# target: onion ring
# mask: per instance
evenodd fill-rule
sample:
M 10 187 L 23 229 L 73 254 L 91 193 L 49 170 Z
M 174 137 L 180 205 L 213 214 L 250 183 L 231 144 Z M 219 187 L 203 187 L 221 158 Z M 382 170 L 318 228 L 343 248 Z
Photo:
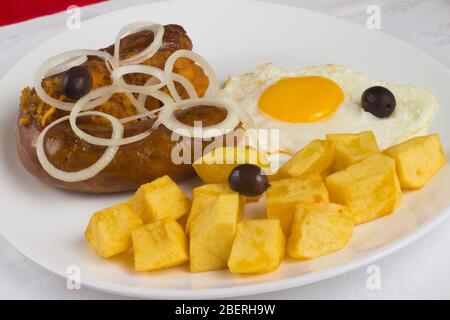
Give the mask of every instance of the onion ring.
M 206 60 L 196 53 L 189 50 L 178 50 L 171 54 L 165 63 L 164 70 L 151 66 L 140 64 L 154 55 L 161 47 L 164 34 L 164 26 L 150 22 L 136 22 L 126 26 L 119 31 L 114 44 L 114 55 L 98 50 L 75 50 L 60 54 L 45 61 L 37 70 L 33 79 L 33 84 L 37 94 L 43 102 L 55 108 L 70 112 L 70 115 L 58 119 L 45 127 L 38 137 L 36 150 L 39 161 L 44 169 L 54 178 L 68 182 L 74 182 L 88 179 L 96 175 L 110 163 L 116 154 L 120 146 L 139 141 L 150 135 L 155 128 L 162 124 L 179 135 L 206 139 L 225 134 L 235 129 L 241 120 L 245 129 L 253 128 L 254 124 L 252 118 L 244 109 L 234 107 L 235 101 L 231 97 L 221 92 L 217 77 L 213 69 Z M 74 172 L 65 172 L 54 167 L 48 160 L 44 150 L 44 138 L 49 129 L 67 119 L 75 135 L 81 139 L 92 145 L 105 146 L 106 150 L 96 162 L 87 168 Z M 110 74 L 113 84 L 93 90 L 74 103 L 60 101 L 49 96 L 43 88 L 42 83 L 44 78 L 58 74 L 87 61 L 88 56 L 95 56 L 103 59 L 107 69 Z M 205 131 L 199 135 L 196 128 L 182 123 L 175 116 L 174 111 L 202 105 L 214 106 L 226 109 L 227 114 L 224 120 L 217 124 L 204 127 Z M 209 84 L 204 96 L 199 98 L 193 85 L 188 79 L 181 75 L 173 72 L 175 62 L 181 57 L 189 59 L 201 67 L 208 78 Z M 138 114 L 121 119 L 105 113 L 92 110 L 109 100 L 114 93 L 124 93 L 135 107 Z M 145 49 L 133 56 L 122 60 L 120 58 L 120 43 L 123 38 L 132 33 L 144 30 L 153 31 L 154 39 Z M 112 134 L 110 139 L 96 137 L 85 132 L 77 126 L 77 117 L 88 116 L 100 116 L 105 118 L 112 124 Z M 149 130 L 124 139 L 124 124 L 133 121 L 145 118 L 156 119 Z M 124 75 L 132 73 L 142 73 L 150 76 L 149 80 L 142 86 L 125 83 Z M 163 105 L 159 108 L 151 111 L 146 109 L 145 104 L 147 96 L 151 96 L 161 101 Z M 179 83 L 184 88 L 188 95 L 188 99 L 182 100 L 175 87 L 175 82 Z M 170 96 L 160 90 L 165 87 L 169 88 Z M 138 94 L 137 99 L 134 94 Z
M 47 70 L 47 71 L 44 76 L 44 78 L 46 78 L 66 71 L 75 66 L 78 66 L 84 63 L 88 60 L 87 56 L 83 56 L 75 57 L 62 62 L 59 64 L 54 66 Z
M 158 120 L 162 121 L 161 123 L 169 129 L 181 136 L 186 136 L 185 132 L 189 132 L 189 137 L 206 139 L 218 136 L 215 132 L 219 131 L 221 135 L 226 134 L 226 133 L 235 129 L 239 123 L 239 119 L 234 112 L 234 107 L 222 99 L 210 98 L 199 98 L 195 99 L 183 100 L 173 105 L 172 108 L 168 107 L 162 110 L 163 114 L 160 113 Z M 201 136 L 197 136 L 196 128 L 185 124 L 179 121 L 174 115 L 175 108 L 179 108 L 181 110 L 197 106 L 201 106 L 203 105 L 214 106 L 226 109 L 227 111 L 227 115 L 225 119 L 218 124 L 216 124 L 202 128 L 208 131 L 204 134 L 203 131 Z M 215 129 L 214 133 L 207 129 Z
M 112 85 L 114 86 L 105 87 L 94 90 L 87 95 L 78 100 L 72 109 L 70 116 L 70 124 L 72 129 L 77 136 L 91 144 L 101 146 L 119 146 L 128 144 L 142 140 L 150 134 L 155 128 L 153 127 L 140 134 L 130 137 L 125 138 L 121 137 L 117 139 L 109 139 L 96 137 L 83 131 L 77 126 L 76 121 L 77 117 L 85 113 L 85 110 L 89 110 L 94 108 L 101 103 L 104 99 L 105 92 L 112 93 L 118 93 L 122 92 L 131 93 L 136 92 L 146 94 L 160 100 L 164 105 L 160 108 L 163 109 L 167 105 L 170 109 L 173 102 L 169 96 L 159 91 L 155 91 L 142 88 L 136 89 L 132 91 L 130 90 L 125 90 L 119 87 Z M 148 117 L 150 113 L 148 111 L 138 115 L 137 119 Z M 119 122 L 121 121 L 116 118 Z
M 136 22 L 127 25 L 121 29 L 116 37 L 116 40 L 114 46 L 114 52 L 113 63 L 114 69 L 122 65 L 138 64 L 148 59 L 154 55 L 159 49 L 161 47 L 164 33 L 164 26 L 155 23 L 149 22 Z M 148 30 L 152 31 L 154 35 L 153 40 L 146 48 L 134 56 L 120 61 L 120 42 L 122 38 L 132 33 L 135 33 L 144 30 Z
M 120 122 L 123 124 L 144 118 L 148 118 L 153 119 L 157 117 L 156 114 L 157 113 L 162 109 L 160 108 L 154 110 L 132 116 L 120 119 Z
M 62 122 L 70 119 L 70 116 L 65 116 L 49 124 L 39 135 L 37 141 L 36 151 L 39 162 L 49 175 L 56 179 L 67 182 L 76 182 L 86 180 L 93 177 L 105 168 L 109 164 L 116 154 L 119 148 L 116 146 L 107 147 L 105 151 L 99 159 L 92 165 L 84 169 L 74 172 L 67 172 L 59 169 L 49 162 L 44 150 L 44 138 L 49 129 Z M 123 125 L 114 117 L 104 113 L 95 111 L 89 111 L 79 115 L 82 116 L 101 116 L 106 118 L 112 123 L 112 139 L 118 139 L 123 137 Z
M 160 69 L 155 67 L 144 65 L 127 65 L 116 68 L 111 74 L 111 77 L 115 83 L 123 89 L 132 91 L 136 89 L 136 90 L 140 90 L 143 86 L 133 85 L 127 84 L 123 78 L 124 75 L 134 73 L 140 73 L 150 75 L 153 77 L 149 80 L 154 79 L 158 79 L 157 83 L 153 85 L 148 85 L 148 80 L 145 85 L 148 89 L 153 90 L 158 90 L 165 86 L 165 80 L 163 71 Z
M 56 65 L 60 65 L 61 61 L 68 61 L 66 60 L 82 56 L 96 56 L 104 59 L 106 64 L 109 61 L 111 61 L 112 57 L 109 53 L 103 51 L 91 50 L 75 50 L 73 51 L 69 51 L 55 56 L 43 62 L 36 72 L 33 79 L 33 83 L 36 93 L 42 101 L 51 106 L 65 111 L 70 111 L 74 105 L 74 103 L 68 102 L 64 102 L 53 98 L 48 95 L 45 91 L 42 86 L 42 80 L 45 76 L 46 72 L 52 67 Z
M 190 59 L 202 67 L 204 71 L 207 75 L 209 79 L 209 85 L 204 97 L 215 97 L 220 90 L 220 87 L 218 82 L 217 77 L 213 69 L 206 60 L 196 53 L 189 50 L 182 49 L 176 51 L 170 55 L 165 64 L 164 71 L 168 89 L 171 95 L 174 99 L 177 102 L 182 100 L 177 91 L 174 84 L 173 72 L 173 68 L 175 63 L 178 58 L 184 57 Z
M 181 84 L 188 94 L 190 99 L 194 99 L 198 98 L 197 92 L 196 91 L 192 84 L 188 79 L 181 75 L 174 73 L 173 74 L 173 79 L 177 82 Z M 147 96 L 147 95 L 143 94 L 139 94 L 138 99 L 138 103 L 145 108 L 145 104 Z M 158 82 L 158 79 L 154 78 L 150 78 L 146 83 L 145 86 L 149 87 L 151 85 Z

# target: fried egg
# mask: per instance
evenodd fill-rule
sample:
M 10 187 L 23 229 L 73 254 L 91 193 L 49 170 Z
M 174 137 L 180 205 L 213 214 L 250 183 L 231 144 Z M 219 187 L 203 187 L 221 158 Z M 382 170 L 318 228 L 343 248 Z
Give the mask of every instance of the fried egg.
M 239 108 L 243 108 L 250 115 L 257 129 L 278 129 L 279 139 L 277 149 L 292 155 L 314 139 L 323 139 L 327 133 L 354 133 L 371 130 L 375 134 L 379 147 L 383 149 L 418 135 L 425 133 L 438 107 L 438 102 L 434 93 L 424 87 L 376 81 L 367 75 L 350 69 L 344 66 L 332 65 L 314 66 L 298 71 L 289 71 L 269 63 L 259 67 L 252 73 L 230 76 L 224 89 L 236 102 Z M 383 86 L 390 90 L 396 97 L 396 108 L 388 118 L 378 118 L 361 108 L 361 96 L 364 91 L 372 86 Z M 267 149 L 275 150 L 270 145 Z M 263 144 L 269 142 L 259 141 Z

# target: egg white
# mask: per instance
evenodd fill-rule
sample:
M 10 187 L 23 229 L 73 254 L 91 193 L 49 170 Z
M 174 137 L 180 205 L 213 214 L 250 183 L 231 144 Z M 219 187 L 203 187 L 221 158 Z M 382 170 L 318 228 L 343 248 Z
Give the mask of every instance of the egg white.
M 257 128 L 262 129 L 279 129 L 279 150 L 293 154 L 306 145 L 313 139 L 323 139 L 327 133 L 355 133 L 370 130 L 375 134 L 379 147 L 383 149 L 418 135 L 424 134 L 438 108 L 438 101 L 434 93 L 424 87 L 390 83 L 377 81 L 362 73 L 354 71 L 344 66 L 331 65 L 315 66 L 297 71 L 289 71 L 269 63 L 260 66 L 252 73 L 230 76 L 223 90 L 233 97 L 239 107 L 245 109 L 252 118 Z M 340 86 L 346 98 L 335 113 L 323 119 L 309 123 L 290 123 L 278 120 L 262 113 L 259 109 L 258 104 L 259 98 L 266 89 L 284 77 L 298 77 L 301 76 L 321 76 L 331 79 Z M 392 115 L 387 118 L 380 119 L 365 111 L 360 104 L 362 93 L 368 88 L 373 86 L 383 86 L 392 91 L 396 98 L 397 105 Z

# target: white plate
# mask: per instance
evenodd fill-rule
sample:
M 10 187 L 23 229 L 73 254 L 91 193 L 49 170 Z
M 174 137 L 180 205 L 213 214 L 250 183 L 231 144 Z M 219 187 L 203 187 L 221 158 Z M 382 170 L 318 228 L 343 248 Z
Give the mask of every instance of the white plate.
M 442 222 L 450 212 L 450 170 L 448 165 L 423 190 L 405 195 L 403 206 L 392 215 L 357 227 L 350 245 L 344 250 L 312 261 L 300 262 L 286 260 L 276 272 L 259 276 L 237 276 L 225 271 L 191 274 L 183 267 L 158 272 L 146 273 L 133 272 L 130 259 L 118 258 L 107 260 L 98 258 L 87 246 L 83 237 L 83 231 L 92 212 L 126 199 L 129 195 L 89 195 L 66 192 L 52 188 L 29 175 L 21 166 L 15 151 L 14 131 L 20 90 L 31 83 L 33 73 L 39 63 L 54 54 L 71 49 L 103 47 L 111 43 L 120 27 L 130 22 L 144 20 L 182 24 L 194 42 L 195 50 L 209 60 L 223 80 L 228 74 L 252 71 L 259 64 L 271 61 L 281 66 L 297 69 L 313 64 L 335 63 L 342 64 L 370 74 L 382 80 L 424 85 L 434 89 L 440 97 L 441 109 L 431 129 L 440 133 L 448 156 L 450 143 L 450 89 L 450 71 L 430 57 L 407 45 L 383 34 L 333 17 L 293 7 L 262 2 L 224 1 L 220 3 L 205 1 L 176 1 L 150 4 L 118 11 L 83 22 L 82 30 L 65 32 L 41 45 L 13 67 L 0 83 L 1 118 L 0 188 L 1 202 L 0 227 L 3 234 L 15 247 L 31 259 L 59 275 L 67 276 L 67 268 L 72 265 L 80 266 L 82 284 L 102 290 L 129 296 L 153 298 L 216 298 L 261 293 L 303 285 L 335 276 L 370 263 L 411 243 Z M 185 182 L 184 187 L 189 190 L 190 182 Z

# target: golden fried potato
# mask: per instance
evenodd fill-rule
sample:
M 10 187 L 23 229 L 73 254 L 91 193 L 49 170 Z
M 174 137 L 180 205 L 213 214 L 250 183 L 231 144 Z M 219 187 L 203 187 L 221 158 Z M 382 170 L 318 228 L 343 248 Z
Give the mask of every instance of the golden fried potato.
M 94 213 L 90 220 L 85 233 L 85 238 L 92 249 L 101 257 L 107 258 L 126 251 L 131 247 L 131 234 L 133 230 L 142 226 L 143 222 L 139 217 L 127 203 L 122 203 Z
M 197 198 L 200 197 L 213 195 L 216 196 L 220 194 L 236 193 L 231 188 L 228 183 L 213 183 L 211 184 L 205 184 L 200 186 L 193 189 L 193 198 Z
M 162 219 L 143 226 L 133 231 L 132 236 L 132 240 L 134 251 L 135 271 L 149 271 L 167 268 L 181 264 L 187 261 L 189 257 L 188 252 L 186 238 L 181 225 L 176 221 L 169 217 Z
M 274 181 L 272 183 L 266 194 L 267 198 L 267 218 L 272 219 L 278 219 L 286 237 L 290 233 L 292 218 L 298 203 L 305 202 L 328 202 L 329 200 L 328 192 L 321 176 L 317 175 L 313 175 L 303 178 L 291 178 Z
M 384 154 L 394 159 L 396 163 L 396 169 L 402 189 L 421 189 L 442 167 L 446 161 L 439 135 L 433 134 L 428 136 L 414 138 L 389 148 L 383 151 Z
M 289 256 L 298 259 L 311 259 L 325 255 L 341 249 L 346 246 L 352 236 L 354 227 L 354 223 L 351 215 L 345 207 L 337 204 L 329 203 L 319 203 L 315 204 L 300 204 L 297 206 L 293 221 L 290 236 L 287 243 L 287 252 Z
M 326 139 L 335 143 L 335 156 L 333 166 L 333 171 L 339 171 L 344 169 L 365 159 L 371 155 L 380 153 L 374 134 L 370 130 L 356 134 L 327 134 Z
M 228 262 L 229 270 L 234 273 L 266 273 L 274 271 L 278 268 L 281 261 L 284 257 L 285 253 L 285 238 L 278 219 L 262 219 L 260 220 L 248 220 L 240 222 L 237 227 L 236 235 Z
M 239 197 L 239 212 L 238 221 L 241 220 L 244 212 L 246 201 L 246 197 L 238 194 L 238 193 L 233 191 L 228 184 L 208 184 L 195 188 L 193 191 L 193 197 L 191 209 L 187 220 L 185 228 L 186 234 L 189 234 L 192 222 L 196 220 L 201 213 L 216 199 L 218 195 L 223 194 L 237 194 Z
M 342 171 L 337 172 L 327 177 L 325 180 L 329 193 L 331 202 L 335 202 L 347 206 L 352 214 L 355 223 L 358 224 L 372 220 L 391 213 L 400 205 L 402 196 L 399 181 L 396 173 L 394 160 L 381 154 L 370 156 L 364 160 Z
M 239 196 L 236 194 L 220 194 L 192 223 L 190 233 L 190 272 L 202 272 L 216 270 L 226 268 L 229 255 L 235 234 L 239 213 Z
M 251 148 L 239 147 L 220 147 L 213 150 L 197 160 L 193 164 L 194 169 L 199 177 L 201 178 L 204 183 L 227 183 L 229 175 L 233 169 L 235 167 L 239 164 L 255 164 L 259 166 L 268 173 L 270 170 L 270 164 L 265 153 Z
M 335 151 L 333 142 L 324 140 L 314 140 L 304 148 L 296 153 L 288 162 L 281 167 L 277 173 L 277 176 L 281 178 L 298 177 L 303 177 L 312 174 L 324 174 L 331 166 L 333 162 Z
M 190 201 L 174 181 L 168 176 L 164 176 L 149 183 L 145 184 L 140 187 L 129 201 L 129 203 L 142 219 L 146 223 L 152 222 L 166 217 L 170 217 L 176 220 L 185 214 L 190 210 L 191 203 Z

